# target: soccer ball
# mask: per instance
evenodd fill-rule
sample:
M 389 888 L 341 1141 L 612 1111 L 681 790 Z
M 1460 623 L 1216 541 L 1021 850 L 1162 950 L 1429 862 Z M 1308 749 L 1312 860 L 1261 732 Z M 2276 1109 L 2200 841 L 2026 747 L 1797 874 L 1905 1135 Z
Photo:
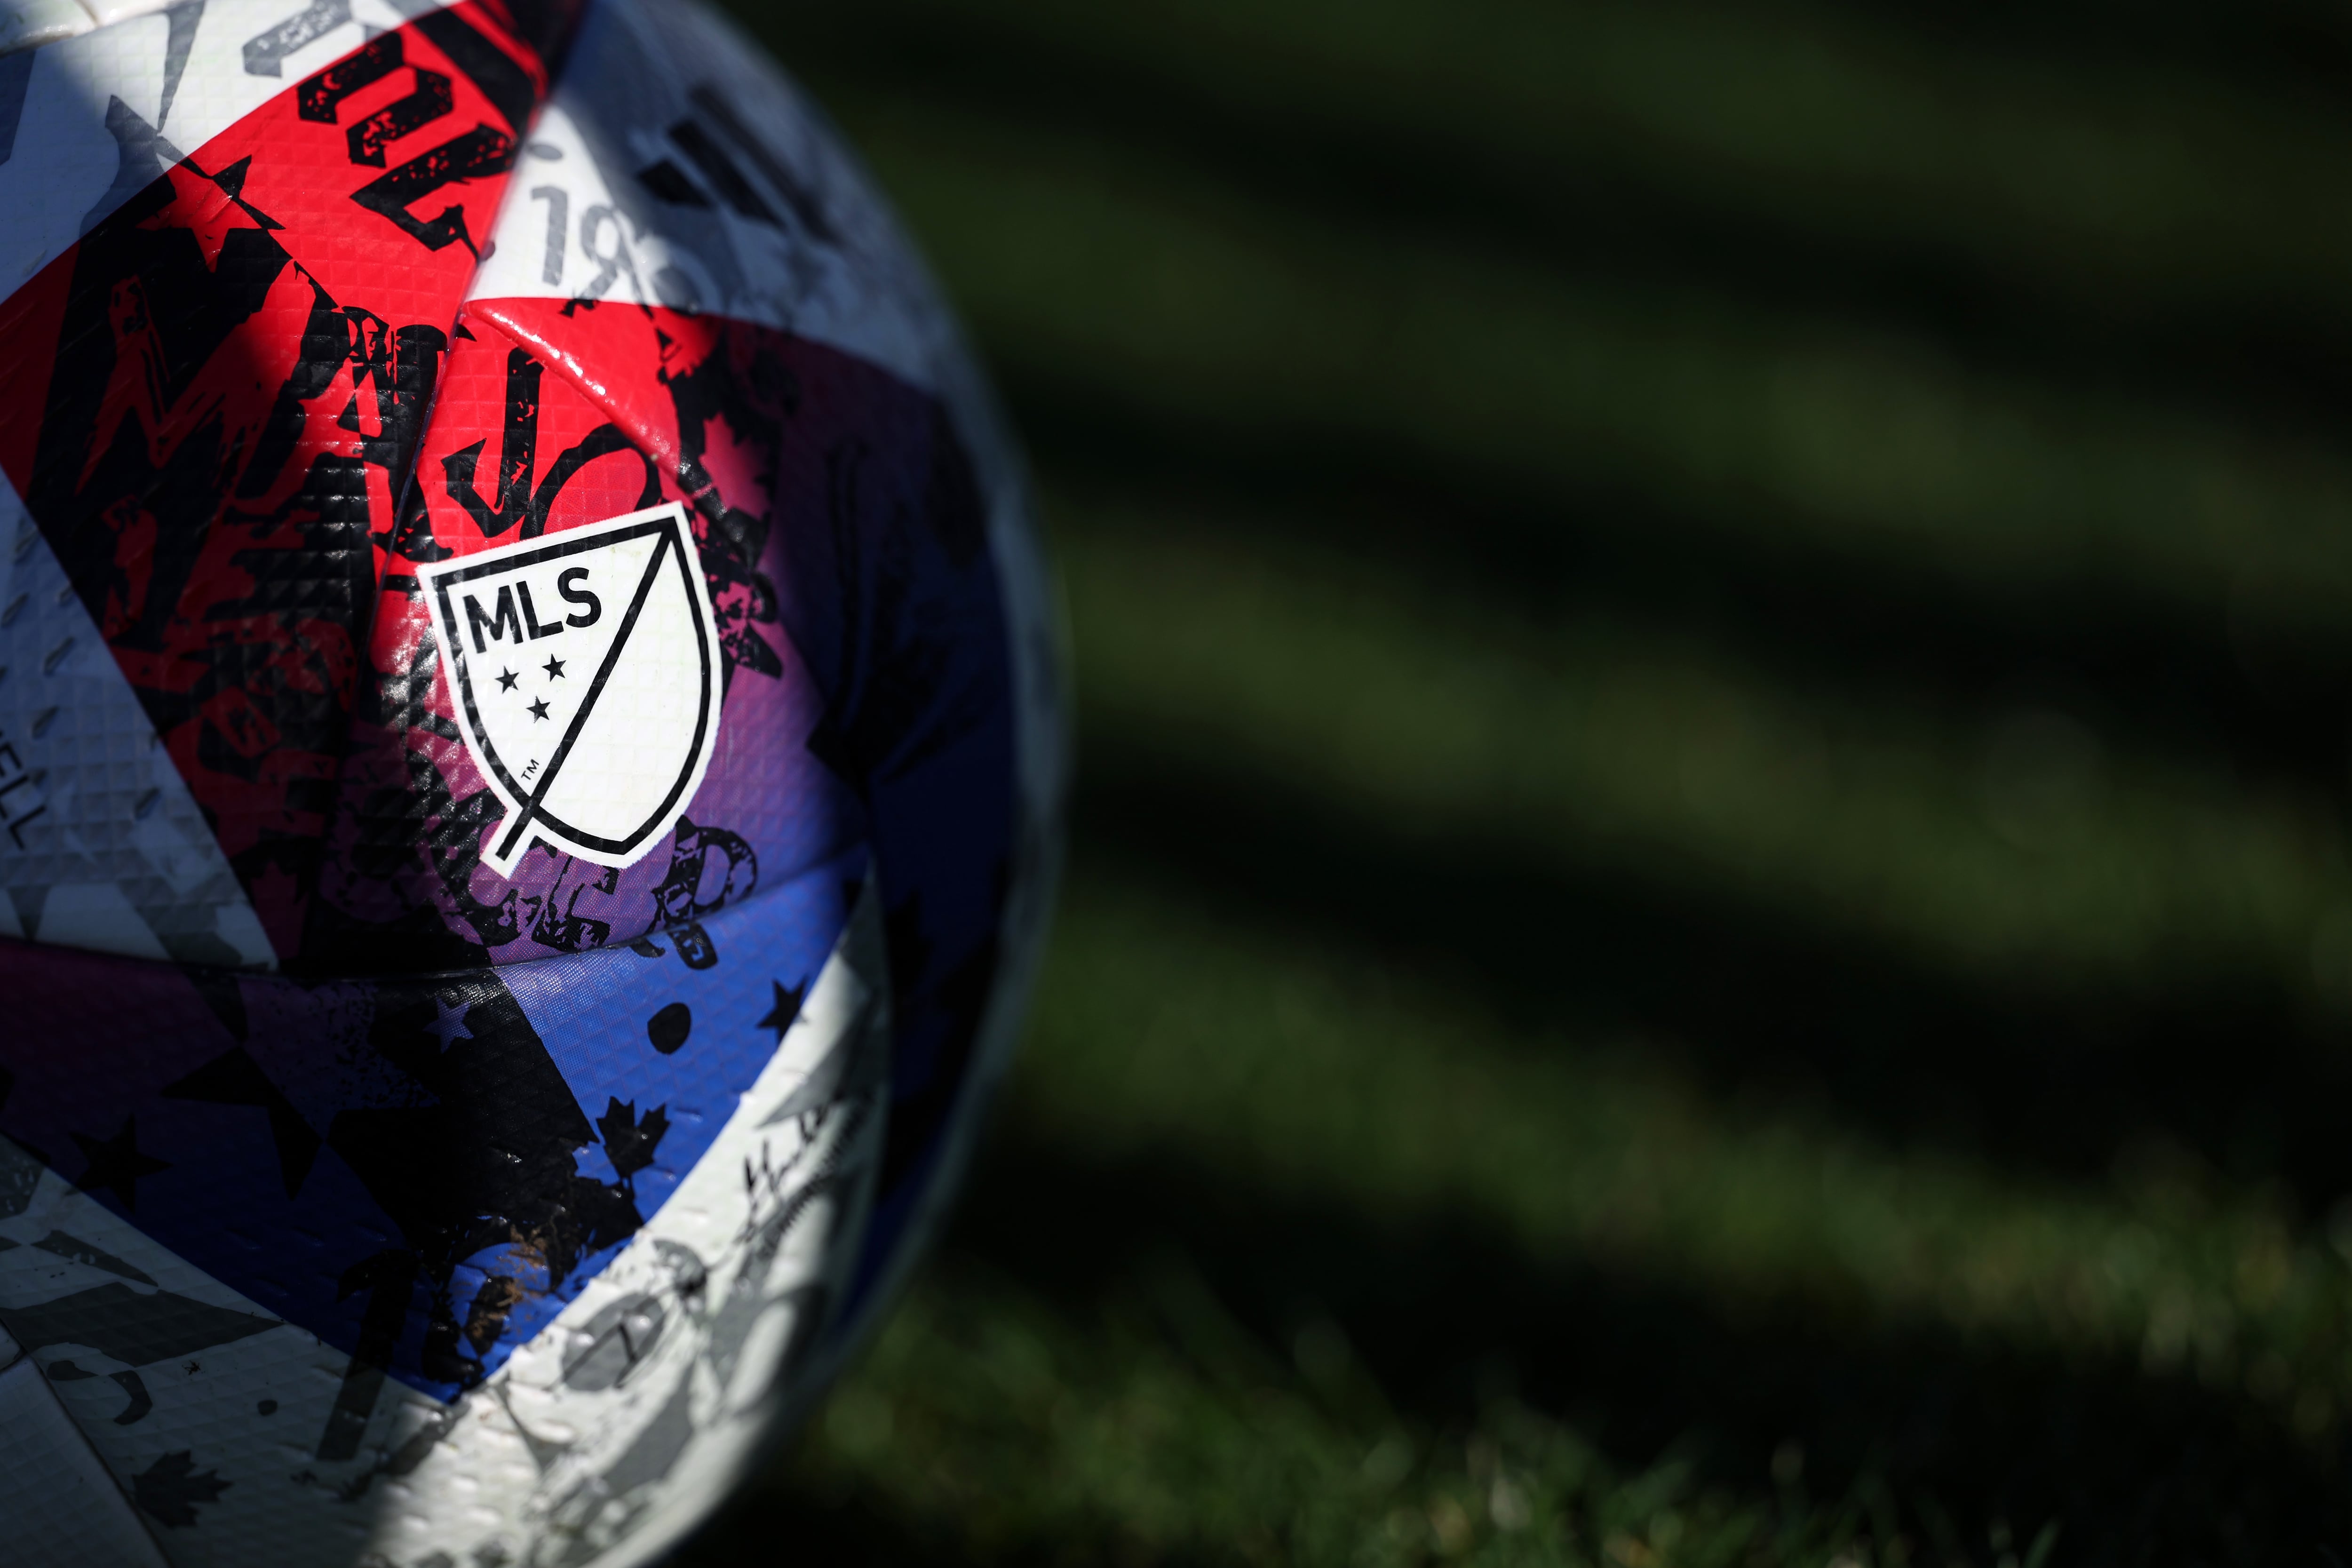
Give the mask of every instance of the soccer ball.
M 10 0 L 0 7 L 0 1564 L 633 1564 L 673 1545 L 803 1411 L 884 1304 L 940 1212 L 1013 1037 L 1049 903 L 1065 764 L 1054 647 L 1017 460 L 946 312 L 866 179 L 816 113 L 745 38 L 689 0 Z

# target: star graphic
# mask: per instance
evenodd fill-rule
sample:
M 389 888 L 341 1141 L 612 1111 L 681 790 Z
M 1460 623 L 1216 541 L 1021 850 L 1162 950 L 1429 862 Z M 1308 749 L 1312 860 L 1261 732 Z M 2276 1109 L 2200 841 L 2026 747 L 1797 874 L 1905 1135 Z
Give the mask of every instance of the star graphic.
M 509 670 L 502 670 L 497 678 L 499 690 L 510 690 L 514 689 L 519 678 L 516 673 Z
M 424 1026 L 425 1031 L 438 1036 L 440 1051 L 446 1052 L 456 1040 L 475 1038 L 464 1023 L 471 1005 L 460 1003 L 451 1004 L 436 997 L 436 1018 Z
M 112 1139 L 100 1140 L 77 1132 L 70 1134 L 88 1160 L 88 1167 L 76 1184 L 87 1191 L 102 1187 L 110 1190 L 126 1209 L 135 1208 L 136 1180 L 169 1168 L 171 1164 L 139 1152 L 135 1140 L 135 1118 L 127 1115 L 119 1132 Z
M 544 699 L 540 699 L 529 705 L 529 710 L 536 720 L 544 721 L 549 717 L 549 705 Z
M 551 679 L 562 678 L 564 673 L 564 661 L 551 656 L 543 668 Z
M 239 1046 L 161 1089 L 162 1098 L 219 1105 L 251 1107 L 266 1111 L 277 1151 L 286 1194 L 289 1198 L 299 1194 L 323 1142 L 295 1105 L 245 1049 Z
M 807 984 L 789 988 L 772 980 L 773 1005 L 769 1014 L 761 1019 L 755 1026 L 776 1029 L 778 1044 L 800 1012 L 807 992 Z

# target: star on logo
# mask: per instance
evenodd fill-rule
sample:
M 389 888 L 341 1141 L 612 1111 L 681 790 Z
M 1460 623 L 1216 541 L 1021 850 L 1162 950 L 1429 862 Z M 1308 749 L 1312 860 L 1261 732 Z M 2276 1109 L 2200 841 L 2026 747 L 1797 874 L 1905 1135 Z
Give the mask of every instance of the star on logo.
M 544 699 L 540 699 L 528 705 L 529 710 L 536 720 L 544 721 L 549 717 L 549 705 Z
M 543 668 L 551 679 L 562 678 L 564 673 L 564 661 L 551 656 Z
M 446 1052 L 457 1039 L 474 1039 L 465 1022 L 471 1005 L 448 1003 L 436 996 L 436 1016 L 433 1022 L 425 1026 L 425 1031 L 439 1037 L 439 1051 Z
M 772 981 L 773 1005 L 769 1014 L 761 1019 L 755 1026 L 761 1028 L 774 1028 L 779 1045 L 800 1011 L 807 993 L 807 985 L 787 988 L 779 982 Z
M 502 670 L 497 678 L 499 689 L 503 690 L 510 690 L 514 689 L 519 678 L 516 673 L 509 670 Z

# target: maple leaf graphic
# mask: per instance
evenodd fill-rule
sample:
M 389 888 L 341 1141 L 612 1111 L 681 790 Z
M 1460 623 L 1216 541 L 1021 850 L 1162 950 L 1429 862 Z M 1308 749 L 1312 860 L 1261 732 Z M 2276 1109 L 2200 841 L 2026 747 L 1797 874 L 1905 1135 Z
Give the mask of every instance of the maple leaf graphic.
M 195 1504 L 215 1502 L 231 1483 L 223 1480 L 212 1470 L 196 1471 L 190 1450 L 164 1454 L 151 1468 L 133 1478 L 133 1496 L 140 1507 L 167 1528 L 193 1527 L 197 1521 Z
M 658 1143 L 668 1129 L 665 1105 L 653 1108 L 639 1121 L 634 1101 L 625 1102 L 608 1095 L 608 1110 L 596 1124 L 604 1139 L 608 1159 L 622 1180 L 626 1181 L 653 1162 Z

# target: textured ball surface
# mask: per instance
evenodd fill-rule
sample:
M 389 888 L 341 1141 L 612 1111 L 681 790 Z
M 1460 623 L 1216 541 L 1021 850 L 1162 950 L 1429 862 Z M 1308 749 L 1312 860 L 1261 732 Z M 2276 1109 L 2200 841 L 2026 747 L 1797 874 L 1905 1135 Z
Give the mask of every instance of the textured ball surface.
M 1013 1035 L 1051 893 L 1063 761 L 1055 665 L 1018 466 L 950 321 L 861 171 L 755 47 L 690 0 L 185 0 L 171 6 L 24 0 L 0 10 L 0 1565 L 635 1563 L 673 1545 L 803 1410 L 887 1297 L 940 1209 Z

